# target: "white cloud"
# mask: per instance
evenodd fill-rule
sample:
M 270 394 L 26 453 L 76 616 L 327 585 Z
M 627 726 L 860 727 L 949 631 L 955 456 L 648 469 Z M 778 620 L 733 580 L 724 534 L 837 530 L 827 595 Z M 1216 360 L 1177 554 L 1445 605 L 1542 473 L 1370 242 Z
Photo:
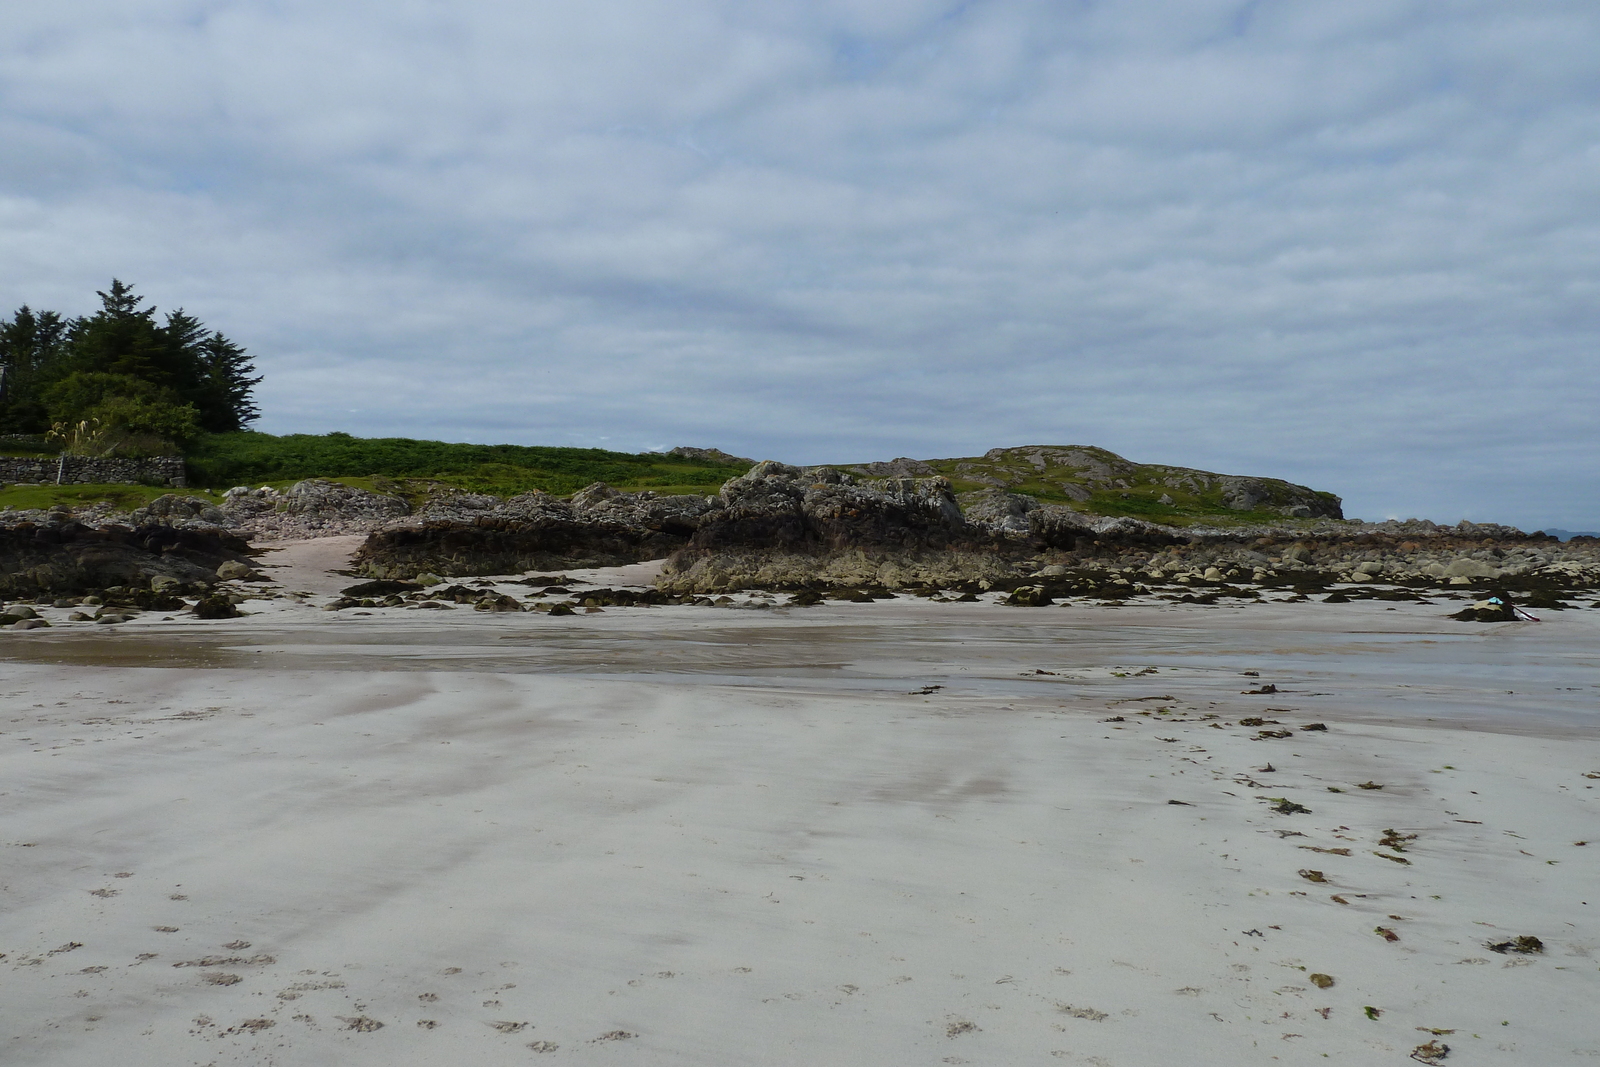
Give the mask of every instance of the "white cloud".
M 1594 110 L 1600 11 L 1560 0 L 1456 5 L 1145 0 L 1127 3 L 944 2 L 479 4 L 89 1 L 10 13 L 0 72 L 0 302 L 78 310 L 116 273 L 165 306 L 181 304 L 249 345 L 266 374 L 263 428 L 642 447 L 678 440 L 800 460 L 960 454 L 1002 443 L 1095 442 L 1143 459 L 1286 476 L 1344 493 L 1354 514 L 1410 513 L 1579 526 L 1600 524 L 1593 464 L 1600 117 Z

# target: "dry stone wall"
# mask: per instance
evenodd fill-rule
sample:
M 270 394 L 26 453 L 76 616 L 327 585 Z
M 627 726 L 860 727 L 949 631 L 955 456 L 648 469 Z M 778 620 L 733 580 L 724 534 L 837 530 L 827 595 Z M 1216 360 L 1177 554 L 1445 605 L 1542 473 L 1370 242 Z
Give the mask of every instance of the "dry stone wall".
M 139 459 L 63 455 L 47 458 L 0 457 L 0 484 L 27 483 L 69 484 L 142 484 L 184 488 L 187 484 L 184 460 L 180 457 L 155 457 Z

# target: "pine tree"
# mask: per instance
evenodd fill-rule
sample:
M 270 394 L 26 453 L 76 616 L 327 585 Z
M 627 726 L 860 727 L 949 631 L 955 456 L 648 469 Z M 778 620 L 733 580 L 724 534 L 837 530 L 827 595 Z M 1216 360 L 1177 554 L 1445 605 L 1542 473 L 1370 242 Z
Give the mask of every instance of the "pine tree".
M 8 320 L 0 320 L 0 433 L 39 433 L 48 428 L 45 410 L 39 395 L 39 381 L 53 363 L 61 358 L 69 325 L 59 314 L 49 311 L 35 313 L 25 304 Z
M 144 300 L 118 279 L 113 279 L 110 292 L 98 292 L 103 304 L 102 310 L 91 317 L 75 319 L 70 330 L 71 370 L 81 372 L 126 375 L 160 385 L 169 385 L 163 339 L 154 318 L 155 308 L 139 308 Z
M 217 331 L 200 343 L 200 353 L 206 376 L 207 396 L 205 402 L 198 405 L 202 413 L 202 427 L 210 432 L 228 432 L 241 430 L 261 414 L 252 397 L 254 387 L 264 379 L 251 373 L 256 369 L 244 349 Z

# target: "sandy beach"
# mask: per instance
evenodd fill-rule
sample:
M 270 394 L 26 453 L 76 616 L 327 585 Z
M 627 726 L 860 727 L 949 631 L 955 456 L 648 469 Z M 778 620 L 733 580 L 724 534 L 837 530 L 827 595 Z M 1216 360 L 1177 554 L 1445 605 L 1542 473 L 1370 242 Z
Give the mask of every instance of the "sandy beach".
M 1465 624 L 1444 617 L 1452 602 L 1007 606 L 897 600 L 783 609 L 743 595 L 720 607 L 623 608 L 573 616 L 395 608 L 322 613 L 346 550 L 332 544 L 265 557 L 280 585 L 310 597 L 246 602 L 247 618 L 212 622 L 149 615 L 114 628 L 85 623 L 2 635 L 0 683 L 0 1061 L 15 1065 L 342 1064 L 938 1065 L 1551 1064 L 1600 1061 L 1600 675 L 1600 609 L 1544 613 L 1543 623 Z

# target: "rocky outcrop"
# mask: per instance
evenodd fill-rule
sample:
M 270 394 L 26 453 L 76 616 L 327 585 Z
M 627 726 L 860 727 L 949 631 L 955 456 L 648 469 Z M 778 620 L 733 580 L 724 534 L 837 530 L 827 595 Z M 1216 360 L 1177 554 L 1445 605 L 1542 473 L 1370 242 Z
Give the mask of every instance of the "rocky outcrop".
M 408 578 L 427 572 L 450 576 L 612 565 L 666 556 L 661 588 L 680 593 L 751 588 L 959 586 L 1013 587 L 1042 576 L 1072 583 L 1098 573 L 1093 587 L 1119 588 L 1142 582 L 1210 583 L 1245 582 L 1311 588 L 1342 582 L 1381 582 L 1435 586 L 1519 583 L 1569 588 L 1600 584 L 1600 553 L 1591 541 L 1562 542 L 1500 526 L 1465 524 L 1448 527 L 1423 522 L 1364 524 L 1333 521 L 1286 526 L 1173 527 L 1128 517 L 1097 516 L 996 488 L 955 496 L 944 477 L 867 478 L 829 467 L 797 467 L 766 460 L 726 483 L 716 497 L 662 497 L 593 484 L 565 501 L 535 493 L 496 504 L 481 498 L 459 501 L 453 510 L 419 513 L 375 531 L 356 558 L 362 573 L 381 578 Z M 1235 488 L 1246 497 L 1258 490 L 1242 478 Z
M 201 497 L 167 494 L 128 514 L 126 521 L 134 525 L 159 523 L 185 529 L 223 530 L 258 541 L 307 538 L 365 532 L 411 513 L 412 507 L 401 497 L 353 487 L 325 479 L 307 479 L 281 491 L 271 487 L 238 487 L 228 490 L 220 504 Z M 470 499 L 472 494 L 456 494 Z
M 894 478 L 861 480 L 830 467 L 801 468 L 764 460 L 746 474 L 725 484 L 688 543 L 669 558 L 659 585 L 668 590 L 693 591 L 764 586 L 781 588 L 821 584 L 910 584 L 987 569 L 1006 552 L 1007 543 L 986 526 L 968 523 L 944 478 Z
M 164 525 L 88 527 L 62 514 L 51 521 L 0 526 L 0 594 L 7 598 L 81 594 L 116 587 L 206 587 L 218 581 L 218 568 L 233 562 L 248 565 L 247 542 L 223 532 L 176 528 Z
M 694 496 L 659 496 L 651 492 L 623 493 L 597 482 L 566 501 L 538 493 L 521 495 L 464 516 L 436 517 L 425 513 L 392 523 L 371 534 L 354 559 L 357 569 L 375 578 L 402 579 L 425 573 L 454 576 L 616 565 L 663 557 L 686 543 L 711 507 L 706 498 Z
M 755 460 L 734 456 L 716 448 L 704 448 L 688 446 L 677 446 L 668 451 L 666 455 L 683 458 L 721 464 L 751 466 L 755 464 Z

